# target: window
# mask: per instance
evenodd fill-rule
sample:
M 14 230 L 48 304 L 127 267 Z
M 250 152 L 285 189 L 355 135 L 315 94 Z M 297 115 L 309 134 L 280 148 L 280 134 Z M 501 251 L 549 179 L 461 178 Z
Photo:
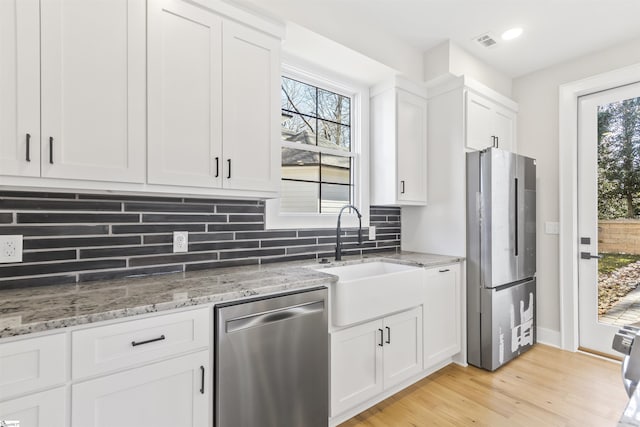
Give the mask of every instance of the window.
M 352 148 L 352 101 L 351 97 L 288 77 L 282 77 L 281 91 L 282 137 L 282 174 L 280 208 L 280 213 L 337 213 L 344 204 L 352 204 L 354 199 L 354 183 L 353 174 L 356 162 L 356 154 Z
M 265 209 L 266 229 L 335 228 L 338 210 L 347 203 L 357 206 L 362 215 L 362 226 L 369 225 L 369 164 L 368 143 L 369 121 L 369 90 L 366 85 L 314 64 L 290 57 L 282 67 L 281 102 L 279 106 L 281 117 L 281 181 L 279 198 L 266 200 Z M 346 227 L 358 226 L 358 216 L 346 211 L 341 223 Z

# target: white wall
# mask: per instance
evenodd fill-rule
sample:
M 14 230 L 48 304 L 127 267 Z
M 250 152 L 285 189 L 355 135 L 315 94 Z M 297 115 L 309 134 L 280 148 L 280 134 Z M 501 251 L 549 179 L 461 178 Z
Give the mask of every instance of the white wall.
M 518 152 L 537 159 L 537 198 L 538 240 L 537 244 L 538 306 L 538 327 L 555 337 L 559 337 L 561 308 L 559 304 L 560 293 L 559 272 L 559 235 L 544 234 L 544 223 L 548 221 L 559 222 L 559 129 L 558 125 L 559 107 L 559 86 L 564 84 L 640 62 L 640 39 L 638 39 L 592 54 L 556 65 L 513 80 L 513 99 L 519 104 L 518 127 Z

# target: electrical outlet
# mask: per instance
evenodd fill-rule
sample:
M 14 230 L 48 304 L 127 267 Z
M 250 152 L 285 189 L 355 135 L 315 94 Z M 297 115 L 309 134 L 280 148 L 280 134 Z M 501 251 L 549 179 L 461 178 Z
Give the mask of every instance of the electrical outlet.
M 23 235 L 0 235 L 0 263 L 9 263 L 22 262 L 23 239 Z
M 368 237 L 369 240 L 375 240 L 376 238 L 376 227 L 374 226 L 369 226 L 369 230 Z
M 173 231 L 173 252 L 176 253 L 184 252 L 188 252 L 188 231 Z

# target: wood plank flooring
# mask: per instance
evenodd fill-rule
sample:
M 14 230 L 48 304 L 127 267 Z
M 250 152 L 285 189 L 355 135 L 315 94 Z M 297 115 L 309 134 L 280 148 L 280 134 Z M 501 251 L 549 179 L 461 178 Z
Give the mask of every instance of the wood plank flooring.
M 525 426 L 589 426 L 598 427 L 615 426 L 627 402 L 627 397 L 622 384 L 619 363 L 580 353 L 574 353 L 539 344 L 528 352 L 492 373 L 472 367 L 448 366 L 342 424 L 338 427 L 469 426 L 512 427 Z

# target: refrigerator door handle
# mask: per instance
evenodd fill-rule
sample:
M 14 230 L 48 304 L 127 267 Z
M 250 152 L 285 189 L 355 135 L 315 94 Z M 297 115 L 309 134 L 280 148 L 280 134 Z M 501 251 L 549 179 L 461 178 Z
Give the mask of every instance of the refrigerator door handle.
M 515 183 L 514 187 L 515 191 L 515 198 L 514 196 L 515 204 L 515 234 L 514 232 L 515 238 L 515 251 L 514 253 L 517 258 L 518 255 L 518 251 L 519 241 L 518 237 L 519 231 L 519 223 L 518 219 L 519 213 L 518 197 L 519 193 L 518 188 L 518 178 L 514 178 Z

